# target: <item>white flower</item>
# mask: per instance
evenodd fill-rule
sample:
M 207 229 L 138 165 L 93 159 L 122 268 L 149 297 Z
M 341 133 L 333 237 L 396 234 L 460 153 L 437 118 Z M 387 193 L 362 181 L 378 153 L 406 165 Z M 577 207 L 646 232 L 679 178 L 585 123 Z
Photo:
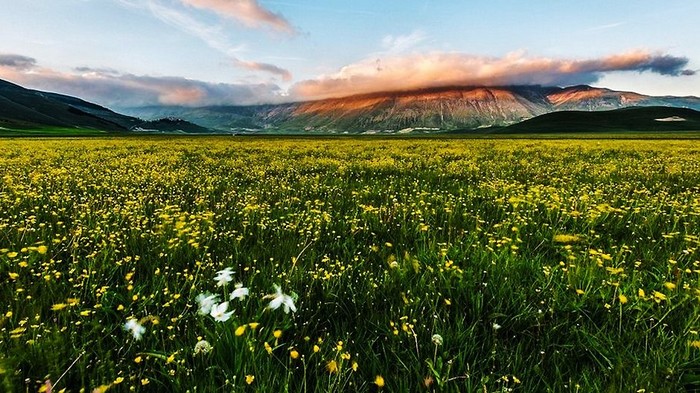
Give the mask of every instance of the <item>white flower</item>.
M 495 331 L 500 329 L 501 327 L 502 326 L 494 322 L 492 325 L 493 330 Z
M 202 293 L 197 296 L 196 300 L 199 306 L 199 315 L 206 315 L 210 313 L 212 308 L 218 301 L 218 295 L 213 295 L 209 293 Z
M 145 332 L 145 327 L 139 323 L 136 319 L 132 318 L 127 321 L 123 326 L 124 330 L 130 331 L 133 336 L 135 340 L 140 340 L 142 336 Z
M 223 286 L 232 281 L 233 279 L 232 274 L 233 276 L 234 271 L 229 267 L 217 272 L 215 278 L 213 279 L 217 282 L 217 286 Z
M 438 334 L 434 334 L 433 336 L 432 334 L 431 341 L 432 341 L 434 345 L 439 346 L 443 344 L 443 338 L 442 336 Z
M 266 298 L 272 298 L 271 302 L 269 303 L 268 308 L 274 310 L 278 309 L 280 306 L 284 306 L 285 313 L 289 313 L 289 311 L 296 312 L 296 308 L 294 304 L 294 299 L 290 296 L 283 293 L 280 286 L 275 285 L 276 294 L 267 295 Z
M 229 302 L 224 302 L 217 305 L 212 306 L 210 314 L 214 319 L 215 321 L 220 322 L 224 322 L 228 320 L 232 315 L 234 311 L 226 312 L 227 308 L 228 308 Z
M 197 354 L 201 354 L 199 353 L 205 354 L 209 353 L 212 349 L 212 348 L 211 344 L 207 341 L 205 340 L 201 340 L 196 343 L 196 344 L 194 348 L 194 353 Z
M 240 284 L 236 284 L 235 289 L 230 295 L 230 300 L 237 299 L 242 300 L 247 296 L 249 295 L 249 289 L 245 287 L 244 288 L 242 283 L 238 283 Z

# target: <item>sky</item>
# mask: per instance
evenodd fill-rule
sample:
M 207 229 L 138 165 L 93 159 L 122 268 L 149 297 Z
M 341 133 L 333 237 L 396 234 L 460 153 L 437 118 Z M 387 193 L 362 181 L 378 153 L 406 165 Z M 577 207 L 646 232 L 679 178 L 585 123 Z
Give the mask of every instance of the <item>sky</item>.
M 697 26 L 700 0 L 592 0 L 584 1 L 560 0 L 474 0 L 51 0 L 0 0 L 0 78 L 26 87 L 77 96 L 113 108 L 153 105 L 244 105 L 341 97 L 357 94 L 447 86 L 568 85 L 584 84 L 651 95 L 700 96 L 700 30 Z

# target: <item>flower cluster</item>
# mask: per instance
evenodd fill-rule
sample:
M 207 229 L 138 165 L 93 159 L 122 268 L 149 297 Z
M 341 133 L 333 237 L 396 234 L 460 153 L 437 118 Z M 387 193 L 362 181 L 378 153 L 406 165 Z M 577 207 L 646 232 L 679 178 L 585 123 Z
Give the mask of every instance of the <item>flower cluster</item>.
M 220 295 L 207 292 L 200 293 L 195 299 L 198 307 L 198 315 L 209 315 L 217 322 L 227 322 L 233 315 L 235 311 L 229 311 L 230 301 L 235 300 L 243 300 L 250 295 L 250 290 L 241 283 L 234 285 L 234 290 L 230 293 L 229 300 L 221 302 Z M 262 296 L 263 299 L 271 299 L 266 309 L 275 310 L 282 307 L 285 313 L 296 312 L 295 299 L 291 296 L 284 293 L 279 285 L 274 285 L 275 293 Z M 123 326 L 124 330 L 130 332 L 135 340 L 140 340 L 147 329 L 135 318 L 130 318 Z M 222 286 L 224 287 L 233 280 L 234 271 L 230 268 L 226 268 L 217 272 L 214 279 L 217 287 Z

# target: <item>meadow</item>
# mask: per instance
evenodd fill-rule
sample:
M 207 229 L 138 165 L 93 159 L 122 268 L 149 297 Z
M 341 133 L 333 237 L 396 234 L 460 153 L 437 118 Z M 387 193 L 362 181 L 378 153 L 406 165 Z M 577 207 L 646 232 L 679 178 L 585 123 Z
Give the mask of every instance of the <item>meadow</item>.
M 197 138 L 0 139 L 0 390 L 7 392 L 259 392 L 424 391 L 457 392 L 675 392 L 700 390 L 700 145 L 695 141 L 670 140 L 308 139 L 215 137 Z

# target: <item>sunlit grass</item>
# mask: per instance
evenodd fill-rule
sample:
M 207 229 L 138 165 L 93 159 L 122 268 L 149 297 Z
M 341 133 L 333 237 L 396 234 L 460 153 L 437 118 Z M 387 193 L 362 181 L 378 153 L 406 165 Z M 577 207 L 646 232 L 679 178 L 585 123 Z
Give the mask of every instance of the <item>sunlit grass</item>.
M 38 391 L 52 384 L 53 390 L 164 391 L 436 391 L 679 391 L 700 388 L 700 325 L 698 321 L 700 257 L 700 149 L 694 141 L 370 140 L 336 139 L 142 139 L 2 140 L 0 148 L 0 391 Z

